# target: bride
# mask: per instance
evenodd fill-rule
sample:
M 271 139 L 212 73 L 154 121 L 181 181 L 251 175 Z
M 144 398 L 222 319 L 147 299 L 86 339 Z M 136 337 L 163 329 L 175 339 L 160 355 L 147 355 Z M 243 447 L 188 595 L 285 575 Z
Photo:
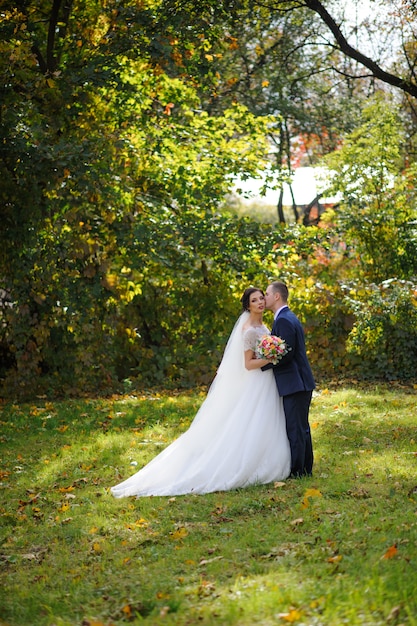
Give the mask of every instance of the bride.
M 184 433 L 139 471 L 111 489 L 111 493 L 117 498 L 128 496 L 169 496 L 193 493 L 198 494 L 228 490 L 285 479 L 290 475 L 290 449 L 287 437 L 282 399 L 278 394 L 272 369 L 261 371 L 261 367 L 270 362 L 265 359 L 256 358 L 255 349 L 261 337 L 270 332 L 262 322 L 265 305 L 263 290 L 248 287 L 241 298 L 243 312 L 237 321 L 229 339 L 215 378 L 205 399 L 188 430 Z

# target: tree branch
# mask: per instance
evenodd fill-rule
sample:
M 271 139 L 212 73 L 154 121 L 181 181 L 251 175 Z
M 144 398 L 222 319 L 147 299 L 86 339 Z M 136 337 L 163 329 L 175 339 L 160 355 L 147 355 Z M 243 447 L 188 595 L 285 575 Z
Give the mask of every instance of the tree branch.
M 371 71 L 374 77 L 386 83 L 398 88 L 416 98 L 417 98 L 417 84 L 385 71 L 376 63 L 371 59 L 354 48 L 350 45 L 342 33 L 338 25 L 319 0 L 304 0 L 305 6 L 318 14 L 322 20 L 328 27 L 335 38 L 342 53 L 351 58 L 357 61 Z
M 54 0 L 50 16 L 49 23 L 46 57 L 46 62 L 48 70 L 52 73 L 55 70 L 56 62 L 54 55 L 54 49 L 56 28 L 58 23 L 61 0 Z

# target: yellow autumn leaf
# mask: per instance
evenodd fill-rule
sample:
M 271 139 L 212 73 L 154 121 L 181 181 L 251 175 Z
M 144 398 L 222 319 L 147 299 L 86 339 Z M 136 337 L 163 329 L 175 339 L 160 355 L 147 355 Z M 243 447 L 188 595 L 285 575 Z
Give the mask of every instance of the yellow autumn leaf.
M 171 534 L 172 538 L 175 540 L 179 540 L 183 538 L 188 535 L 188 532 L 185 527 L 181 527 L 172 533 Z
M 102 550 L 102 549 L 101 545 L 97 542 L 96 541 L 93 545 L 93 550 L 96 552 L 101 552 Z
M 300 620 L 302 616 L 302 612 L 296 609 L 292 609 L 287 613 L 283 613 L 279 614 L 279 617 L 285 621 L 291 623 L 293 623 Z
M 343 557 L 341 556 L 343 555 L 336 555 L 331 557 L 330 557 L 326 560 L 330 563 L 337 563 L 341 561 Z
M 318 489 L 312 488 L 305 490 L 303 501 L 301 507 L 302 509 L 308 508 L 310 504 L 310 499 L 318 497 L 322 497 L 322 494 Z
M 305 491 L 304 497 L 310 498 L 313 497 L 322 497 L 322 493 L 318 489 L 314 488 L 310 488 Z

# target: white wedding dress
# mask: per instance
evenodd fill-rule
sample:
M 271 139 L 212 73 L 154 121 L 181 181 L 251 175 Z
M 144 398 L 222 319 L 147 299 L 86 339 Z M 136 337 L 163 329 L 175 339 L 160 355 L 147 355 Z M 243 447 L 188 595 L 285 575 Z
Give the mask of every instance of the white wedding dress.
M 228 341 L 219 369 L 207 395 L 188 430 L 139 471 L 111 489 L 111 493 L 117 498 L 127 496 L 169 496 L 185 494 L 201 494 L 218 491 L 225 491 L 257 484 L 263 484 L 288 478 L 290 471 L 290 449 L 287 437 L 282 399 L 278 394 L 272 370 L 247 370 L 244 365 L 244 350 L 250 348 L 254 349 L 261 336 L 269 332 L 266 327 L 249 328 L 243 333 L 243 327 L 248 318 L 249 313 L 243 313 L 238 320 Z

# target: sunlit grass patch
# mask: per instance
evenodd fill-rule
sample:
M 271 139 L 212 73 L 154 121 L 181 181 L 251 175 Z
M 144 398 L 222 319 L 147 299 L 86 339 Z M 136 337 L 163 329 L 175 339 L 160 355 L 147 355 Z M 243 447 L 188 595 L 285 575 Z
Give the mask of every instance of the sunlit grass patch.
M 415 565 L 417 558 L 417 491 L 416 392 L 386 388 L 319 390 L 313 401 L 311 419 L 316 457 L 314 477 L 222 493 L 168 497 L 113 499 L 108 488 L 137 470 L 187 427 L 204 397 L 200 394 L 167 394 L 49 403 L 42 399 L 36 405 L 3 405 L 0 416 L 2 428 L 1 509 L 2 619 L 11 626 L 120 625 L 124 624 L 229 625 L 278 624 L 339 625 L 416 624 Z

